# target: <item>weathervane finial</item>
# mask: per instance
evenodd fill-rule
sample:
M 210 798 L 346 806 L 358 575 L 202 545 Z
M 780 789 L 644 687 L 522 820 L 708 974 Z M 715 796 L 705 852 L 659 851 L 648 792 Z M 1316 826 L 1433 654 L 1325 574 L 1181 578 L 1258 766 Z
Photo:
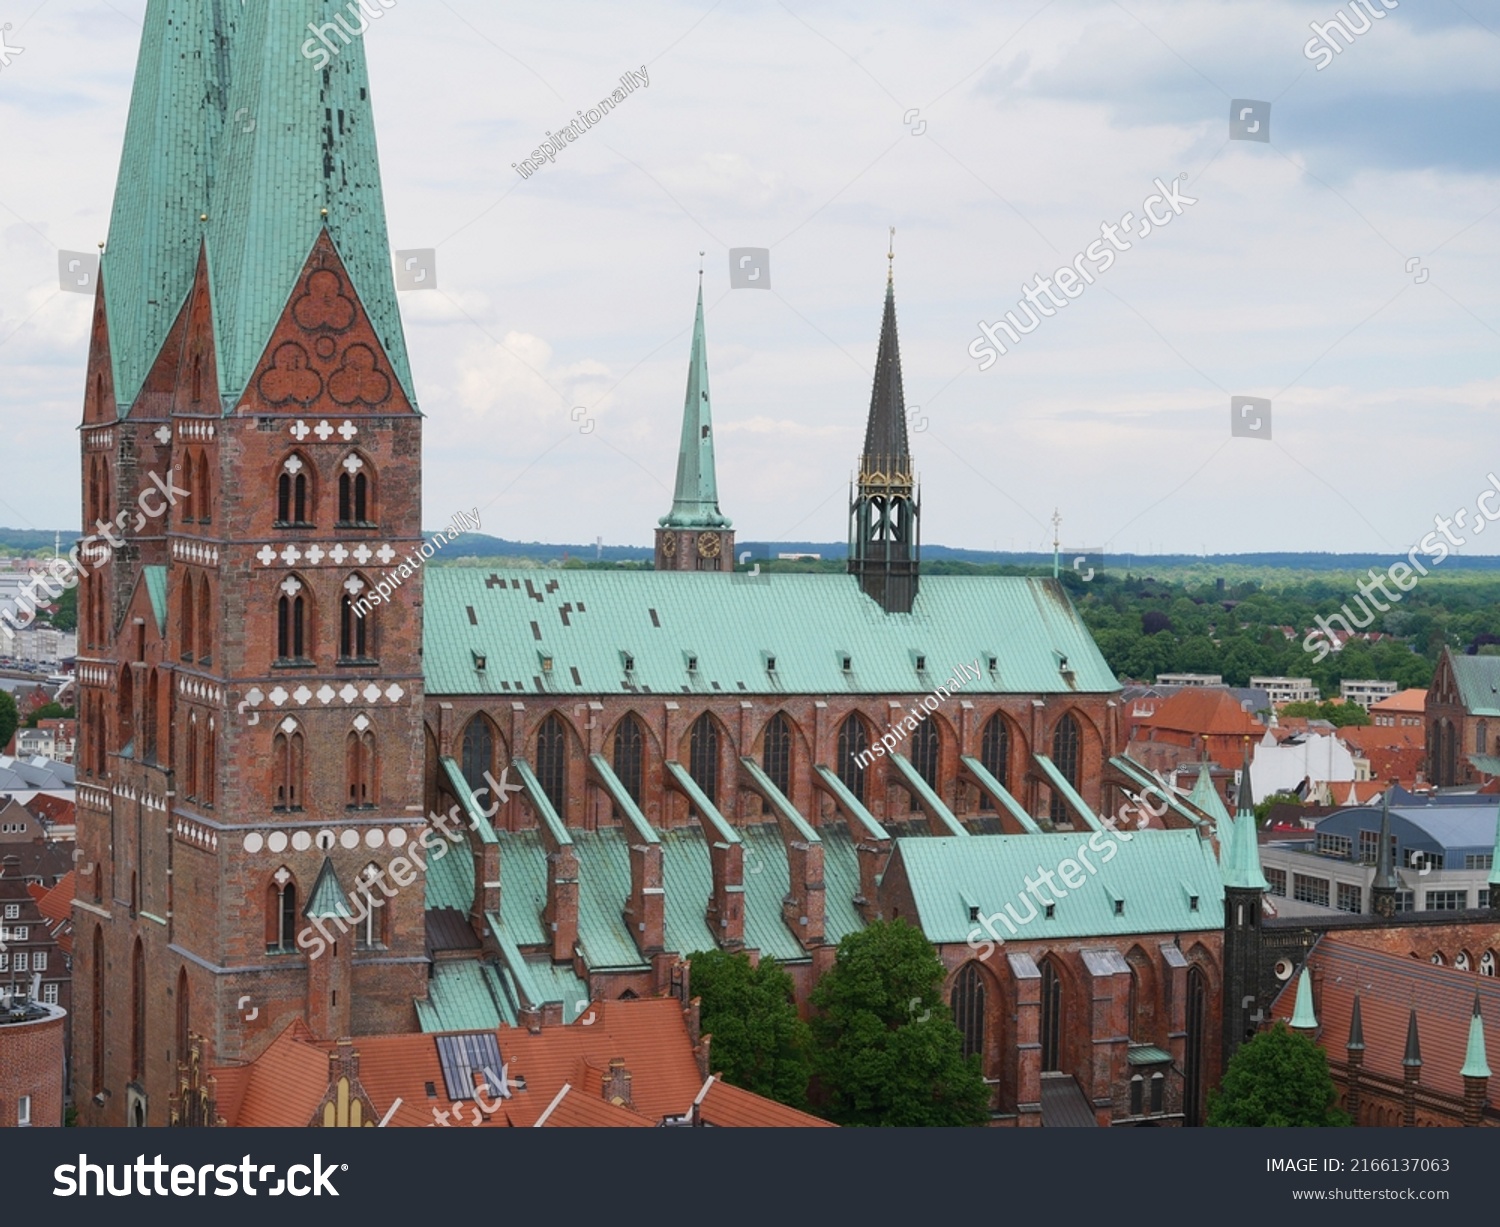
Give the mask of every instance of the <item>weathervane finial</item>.
M 704 250 L 700 250 L 700 267 L 699 271 L 700 279 L 700 284 L 704 272 L 703 261 L 705 254 Z
M 888 251 L 888 284 L 893 282 L 894 241 L 895 227 L 891 226 L 889 230 L 890 235 L 890 239 Z

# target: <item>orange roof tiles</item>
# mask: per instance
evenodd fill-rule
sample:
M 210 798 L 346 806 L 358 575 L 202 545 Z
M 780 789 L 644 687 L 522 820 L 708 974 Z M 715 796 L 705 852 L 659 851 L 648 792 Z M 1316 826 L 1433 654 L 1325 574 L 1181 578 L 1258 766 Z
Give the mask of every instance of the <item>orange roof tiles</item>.
M 1427 689 L 1409 688 L 1400 691 L 1372 705 L 1369 709 L 1371 713 L 1394 714 L 1404 713 L 1413 714 L 1420 714 L 1425 712 Z
M 706 1124 L 721 1127 L 835 1127 L 829 1122 L 723 1082 L 716 1076 L 700 1106 L 701 1118 Z
M 1266 727 L 1253 718 L 1227 690 L 1203 687 L 1187 687 L 1157 703 L 1155 712 L 1139 721 L 1140 726 L 1172 730 L 1197 734 L 1262 736 Z
M 535 1127 L 652 1127 L 657 1123 L 634 1111 L 605 1101 L 569 1084 L 565 1084 L 566 1092 L 560 1091 L 542 1112 L 535 1123 Z
M 38 900 L 38 908 L 59 946 L 65 953 L 72 954 L 72 906 L 75 895 L 76 881 L 76 872 L 71 870 Z

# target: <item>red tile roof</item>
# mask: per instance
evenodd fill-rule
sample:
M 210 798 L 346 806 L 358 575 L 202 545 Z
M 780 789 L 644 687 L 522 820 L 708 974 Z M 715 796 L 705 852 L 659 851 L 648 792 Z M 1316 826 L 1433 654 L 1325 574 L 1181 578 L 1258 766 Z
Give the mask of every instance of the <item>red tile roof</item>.
M 1202 687 L 1186 687 L 1158 703 L 1154 713 L 1141 719 L 1138 725 L 1197 734 L 1263 736 L 1266 727 L 1244 711 L 1239 702 L 1225 689 Z
M 1413 714 L 1420 714 L 1425 712 L 1427 689 L 1409 688 L 1400 691 L 1370 706 L 1371 713 L 1394 714 L 1404 713 Z
M 1500 1069 L 1500 980 L 1384 952 L 1367 949 L 1327 935 L 1312 948 L 1308 961 L 1313 970 L 1315 1013 L 1321 1028 L 1315 1037 L 1333 1061 L 1344 1061 L 1354 994 L 1359 991 L 1365 1043 L 1364 1068 L 1401 1081 L 1410 1010 L 1416 1009 L 1422 1061 L 1421 1084 L 1460 1097 L 1464 1090 L 1460 1071 L 1463 1067 L 1474 998 L 1478 991 L 1485 1023 L 1486 1057 L 1492 1069 Z M 1290 1019 L 1295 1003 L 1296 976 L 1280 992 L 1272 1009 L 1273 1018 Z M 1464 929 L 1455 929 L 1450 961 L 1458 952 Z M 1482 951 L 1469 950 L 1471 967 L 1477 968 Z
M 709 1125 L 721 1127 L 834 1127 L 831 1123 L 726 1083 L 716 1076 L 701 1102 L 700 1111 L 702 1120 Z
M 565 1085 L 538 1117 L 534 1127 L 653 1127 L 656 1123 L 634 1111 L 608 1102 L 570 1084 Z
M 72 954 L 72 909 L 76 886 L 76 871 L 70 871 L 38 900 L 39 910 L 48 923 L 50 929 L 60 948 L 66 953 Z

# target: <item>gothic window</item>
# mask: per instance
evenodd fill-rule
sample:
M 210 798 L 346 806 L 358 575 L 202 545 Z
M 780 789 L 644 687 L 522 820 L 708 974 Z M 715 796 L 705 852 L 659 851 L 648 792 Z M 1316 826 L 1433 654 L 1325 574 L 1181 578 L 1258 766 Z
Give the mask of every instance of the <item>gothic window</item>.
M 102 925 L 95 925 L 92 946 L 92 980 L 91 1027 L 92 1047 L 91 1056 L 92 1072 L 91 1083 L 94 1094 L 102 1093 L 104 1080 L 103 1039 L 104 947 Z M 97 882 L 99 876 L 96 871 L 95 877 Z
M 213 630 L 212 601 L 208 577 L 204 575 L 199 577 L 198 592 L 197 638 L 198 648 L 197 652 L 199 663 L 206 665 L 212 663 L 212 640 Z
M 1197 1127 L 1202 1121 L 1202 1096 L 1204 1077 L 1205 1035 L 1207 1023 L 1206 1012 L 1208 995 L 1205 977 L 1197 966 L 1191 966 L 1188 971 L 1183 1100 L 1184 1124 Z
M 1003 716 L 997 713 L 984 726 L 981 747 L 981 765 L 1004 787 L 1009 787 L 1008 773 L 1009 741 L 1008 727 Z M 980 805 L 981 810 L 990 810 L 994 808 L 994 803 L 987 793 L 981 790 Z
M 143 736 L 142 757 L 143 761 L 155 764 L 158 758 L 158 735 L 159 695 L 160 679 L 156 671 L 152 670 L 146 679 L 143 708 Z
M 373 469 L 363 457 L 356 453 L 352 453 L 342 461 L 339 482 L 339 524 L 346 526 L 366 526 L 373 522 Z
M 1041 1040 L 1042 1050 L 1041 1067 L 1044 1073 L 1060 1070 L 1061 1044 L 1063 1032 L 1063 991 L 1062 981 L 1051 958 L 1043 961 L 1041 969 Z
M 718 795 L 719 744 L 717 727 L 709 713 L 703 713 L 692 725 L 689 737 L 689 773 L 710 802 L 718 806 Z
M 565 795 L 567 752 L 566 730 L 561 719 L 553 712 L 542 722 L 537 737 L 536 773 L 543 790 L 557 814 L 565 819 L 566 812 Z
M 280 662 L 303 662 L 307 659 L 310 639 L 309 595 L 303 583 L 295 575 L 287 577 L 280 586 L 281 595 L 278 602 L 277 641 L 277 657 Z
M 278 479 L 276 523 L 278 527 L 312 527 L 310 520 L 311 499 L 310 482 L 311 465 L 298 453 L 294 453 L 283 463 L 283 470 Z
M 1495 976 L 1496 960 L 1495 954 L 1492 951 L 1486 950 L 1481 956 L 1478 969 L 1481 976 L 1491 977 Z
M 935 718 L 929 714 L 927 719 L 919 723 L 917 730 L 912 734 L 911 753 L 912 763 L 922 777 L 935 791 L 938 787 L 940 756 L 940 738 Z
M 145 1054 L 146 1005 L 145 964 L 142 941 L 138 937 L 133 946 L 131 983 L 132 987 L 131 1078 L 137 1080 L 143 1077 Z
M 1159 1071 L 1152 1074 L 1150 1096 L 1150 1110 L 1152 1114 L 1161 1114 L 1164 1110 L 1165 1076 Z
M 128 664 L 121 668 L 119 685 L 117 692 L 117 742 L 122 754 L 131 749 L 135 738 L 134 715 L 133 670 Z
M 790 775 L 792 737 L 789 722 L 783 713 L 777 712 L 767 724 L 763 741 L 763 770 L 783 795 L 789 796 L 791 784 Z
M 295 938 L 298 920 L 298 891 L 294 877 L 284 865 L 276 870 L 267 886 L 266 899 L 266 940 L 268 953 L 289 953 L 295 951 Z
M 198 799 L 204 805 L 213 806 L 215 797 L 216 750 L 216 730 L 214 717 L 210 717 L 205 731 L 202 767 L 198 780 Z
M 955 981 L 951 997 L 951 1006 L 954 1022 L 963 1037 L 963 1054 L 966 1058 L 973 1054 L 984 1056 L 986 993 L 981 972 L 978 964 L 970 962 L 961 969 Z
M 180 657 L 182 661 L 190 663 L 193 659 L 195 640 L 195 622 L 196 602 L 193 582 L 190 573 L 184 572 L 183 576 L 180 599 L 181 646 Z
M 369 583 L 362 576 L 352 575 L 344 583 L 340 603 L 340 643 L 339 654 L 341 661 L 368 661 L 373 657 L 372 612 L 369 608 L 356 608 L 361 602 L 361 594 L 369 590 Z
M 867 755 L 868 739 L 864 725 L 856 715 L 851 714 L 841 725 L 838 738 L 837 773 L 841 781 L 861 804 L 865 801 L 865 766 L 861 756 Z
M 363 910 L 365 914 L 356 935 L 356 948 L 373 949 L 385 948 L 388 944 L 388 910 L 385 896 L 379 885 L 381 869 L 372 862 L 364 868 L 357 877 L 357 890 L 366 898 L 355 905 L 355 911 Z
M 1065 714 L 1055 727 L 1052 742 L 1052 761 L 1061 775 L 1075 790 L 1078 786 L 1079 760 L 1081 736 L 1078 723 L 1071 714 Z M 1050 805 L 1050 817 L 1053 824 L 1071 821 L 1071 812 L 1059 790 L 1052 789 Z
M 1478 720 L 1475 727 L 1475 740 L 1474 753 L 1483 754 L 1488 753 L 1487 736 L 1487 722 L 1483 720 Z
M 186 737 L 186 748 L 184 758 L 183 781 L 183 793 L 188 800 L 196 800 L 198 791 L 198 777 L 199 734 L 196 713 L 192 713 L 189 719 Z
M 368 717 L 361 716 L 356 719 L 356 728 L 350 732 L 346 740 L 347 805 L 351 808 L 372 808 L 378 803 L 374 781 L 376 756 L 374 733 L 368 730 Z
M 1131 1077 L 1129 1096 L 1129 1111 L 1132 1116 L 1138 1116 L 1143 1114 L 1144 1090 L 1144 1079 L 1142 1075 L 1136 1074 Z
M 482 715 L 475 715 L 465 728 L 462 743 L 462 773 L 470 788 L 476 790 L 487 786 L 485 774 L 494 770 L 494 736 L 488 720 Z
M 294 722 L 287 721 L 293 726 L 289 729 L 284 727 L 274 737 L 272 758 L 273 780 L 273 808 L 280 811 L 300 811 L 303 807 L 304 738 Z
M 639 721 L 633 716 L 627 715 L 616 728 L 613 751 L 613 770 L 627 793 L 639 805 L 642 796 L 644 735 Z
M 198 485 L 192 496 L 196 499 L 199 523 L 210 526 L 213 517 L 212 484 L 208 459 L 200 451 L 198 460 L 197 475 Z
M 190 989 L 185 969 L 180 967 L 176 990 L 176 1058 L 178 1062 L 186 1062 L 190 1030 Z
M 187 495 L 183 501 L 180 514 L 184 524 L 190 524 L 195 522 L 195 492 L 197 488 L 196 464 L 193 452 L 189 451 L 185 454 L 184 465 L 184 480 L 187 491 Z

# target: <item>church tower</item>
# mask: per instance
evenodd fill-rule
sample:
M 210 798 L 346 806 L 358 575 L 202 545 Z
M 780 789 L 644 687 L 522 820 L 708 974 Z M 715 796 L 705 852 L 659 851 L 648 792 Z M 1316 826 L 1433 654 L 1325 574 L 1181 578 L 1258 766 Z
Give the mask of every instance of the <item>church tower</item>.
M 253 1057 L 291 1020 L 354 1034 L 411 1029 L 426 977 L 422 859 L 421 572 L 410 566 L 390 598 L 362 613 L 355 605 L 421 544 L 421 425 L 395 296 L 361 27 L 324 0 L 284 0 L 246 8 L 232 0 L 149 0 L 94 318 L 82 428 L 84 522 L 99 539 L 81 548 L 78 865 L 73 1088 L 82 1125 L 165 1124 L 178 1071 L 200 1047 L 211 1064 Z M 322 894 L 380 892 L 381 906 L 356 927 L 317 901 Z
M 673 504 L 669 513 L 660 519 L 656 532 L 654 567 L 659 571 L 732 571 L 734 566 L 734 535 L 730 519 L 720 512 L 718 500 L 700 271 L 700 278 Z
M 894 298 L 892 249 L 873 389 L 856 490 L 852 491 L 848 563 L 849 572 L 858 577 L 861 589 L 889 613 L 909 613 L 918 589 L 920 553 L 920 498 L 909 451 Z
M 1262 944 L 1263 895 L 1270 888 L 1261 868 L 1247 741 L 1240 775 L 1236 811 L 1226 836 L 1220 836 L 1220 858 L 1225 900 L 1222 1060 L 1224 1069 L 1244 1042 L 1255 1033 L 1259 1011 Z

